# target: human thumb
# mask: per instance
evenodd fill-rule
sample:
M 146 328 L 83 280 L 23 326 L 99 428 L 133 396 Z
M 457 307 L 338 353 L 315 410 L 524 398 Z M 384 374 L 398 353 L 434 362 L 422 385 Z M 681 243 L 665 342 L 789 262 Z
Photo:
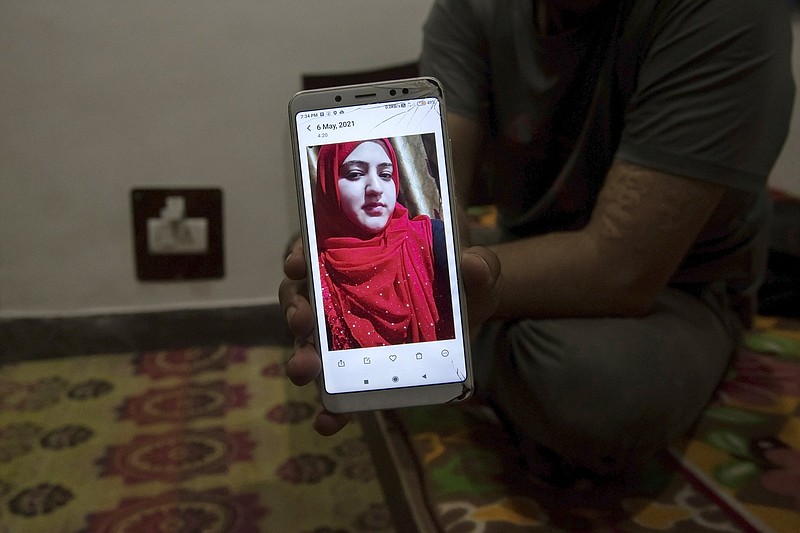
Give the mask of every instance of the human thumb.
M 470 331 L 472 337 L 476 335 L 482 324 L 493 316 L 498 306 L 498 288 L 501 272 L 501 264 L 496 254 L 488 248 L 477 246 L 466 249 L 461 258 L 461 267 L 466 295 Z
M 496 254 L 488 248 L 480 246 L 474 246 L 469 248 L 462 254 L 461 263 L 461 268 L 467 293 L 478 293 L 493 289 L 499 278 L 501 269 L 499 260 Z

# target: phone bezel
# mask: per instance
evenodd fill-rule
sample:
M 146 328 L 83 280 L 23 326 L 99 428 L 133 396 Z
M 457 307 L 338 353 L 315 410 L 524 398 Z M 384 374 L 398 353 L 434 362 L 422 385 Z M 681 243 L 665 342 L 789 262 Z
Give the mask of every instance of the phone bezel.
M 433 77 L 419 77 L 355 85 L 300 91 L 289 102 L 289 117 L 298 204 L 305 257 L 308 263 L 308 271 L 312 272 L 310 262 L 311 252 L 307 235 L 308 221 L 305 209 L 303 180 L 300 160 L 301 154 L 296 126 L 296 115 L 301 112 L 357 105 L 399 101 L 418 98 L 436 98 L 439 102 L 441 113 L 441 126 L 445 155 L 444 162 L 446 173 L 448 195 L 441 200 L 450 202 L 452 217 L 448 222 L 452 230 L 458 289 L 461 310 L 460 318 L 467 378 L 460 382 L 353 392 L 330 393 L 325 390 L 322 371 L 319 377 L 319 388 L 324 407 L 331 412 L 346 412 L 376 410 L 428 404 L 439 404 L 465 400 L 471 395 L 473 388 L 473 379 L 464 293 L 459 267 L 459 238 L 456 211 L 455 187 L 452 182 L 452 169 L 444 99 L 441 84 Z M 309 278 L 309 298 L 314 314 L 318 312 L 312 280 Z M 325 340 L 325 332 L 320 332 L 316 326 L 316 316 L 313 341 L 317 347 Z

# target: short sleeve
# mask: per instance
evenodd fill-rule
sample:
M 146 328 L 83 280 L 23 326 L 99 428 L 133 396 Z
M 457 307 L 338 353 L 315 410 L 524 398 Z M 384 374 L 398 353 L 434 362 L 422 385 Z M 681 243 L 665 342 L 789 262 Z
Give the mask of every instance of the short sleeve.
M 488 48 L 484 29 L 486 20 L 480 21 L 480 15 L 490 16 L 491 10 L 482 8 L 482 2 L 458 0 L 436 0 L 423 29 L 423 43 L 420 70 L 422 74 L 437 78 L 443 86 L 448 109 L 475 120 L 484 120 L 487 109 L 489 81 Z
M 791 16 L 784 0 L 679 0 L 653 22 L 653 40 L 643 59 L 636 86 L 625 113 L 623 130 L 617 156 L 631 162 L 665 172 L 722 184 L 745 190 L 756 190 L 762 188 L 786 138 L 794 96 L 794 85 L 791 75 Z

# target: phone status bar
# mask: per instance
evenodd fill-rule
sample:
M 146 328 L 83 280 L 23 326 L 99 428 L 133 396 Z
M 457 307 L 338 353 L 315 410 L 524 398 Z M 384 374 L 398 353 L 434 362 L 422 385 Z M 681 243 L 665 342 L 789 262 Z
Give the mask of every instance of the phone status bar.
M 418 100 L 392 102 L 387 102 L 380 104 L 386 109 L 401 109 L 413 107 L 421 107 L 431 105 L 436 105 L 437 99 L 420 99 Z M 323 109 L 325 110 L 308 111 L 298 113 L 298 119 L 303 120 L 318 118 L 336 117 L 346 114 L 349 110 L 343 109 Z M 352 107 L 349 111 L 352 111 Z
M 346 111 L 337 109 L 338 110 L 325 110 L 309 112 L 303 112 L 299 113 L 299 118 L 302 119 L 323 118 L 326 117 L 344 115 Z

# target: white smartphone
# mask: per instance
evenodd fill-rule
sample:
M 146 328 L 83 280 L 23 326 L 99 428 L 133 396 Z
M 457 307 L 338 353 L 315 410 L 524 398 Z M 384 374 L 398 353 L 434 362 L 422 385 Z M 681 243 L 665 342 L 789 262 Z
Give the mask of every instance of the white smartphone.
M 302 234 L 309 275 L 309 298 L 316 317 L 315 339 L 322 362 L 320 385 L 323 406 L 333 412 L 349 412 L 461 401 L 471 395 L 473 382 L 466 317 L 459 267 L 459 245 L 444 101 L 440 83 L 432 78 L 417 78 L 299 92 L 288 103 Z

